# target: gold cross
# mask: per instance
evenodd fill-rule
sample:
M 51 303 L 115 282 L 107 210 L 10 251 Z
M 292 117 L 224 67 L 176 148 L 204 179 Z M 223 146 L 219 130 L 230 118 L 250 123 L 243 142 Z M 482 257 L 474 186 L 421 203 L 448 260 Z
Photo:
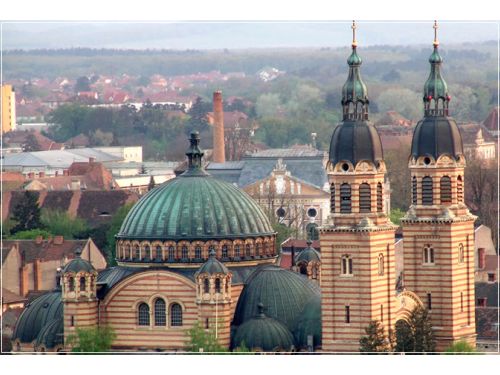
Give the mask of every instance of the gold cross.
M 351 27 L 353 31 L 353 36 L 352 47 L 356 47 L 357 46 L 356 35 L 356 24 L 354 20 L 353 21 L 352 25 Z
M 433 25 L 434 31 L 434 40 L 433 44 L 436 48 L 439 44 L 439 42 L 437 36 L 437 31 L 438 27 L 437 20 L 434 21 L 434 27 Z

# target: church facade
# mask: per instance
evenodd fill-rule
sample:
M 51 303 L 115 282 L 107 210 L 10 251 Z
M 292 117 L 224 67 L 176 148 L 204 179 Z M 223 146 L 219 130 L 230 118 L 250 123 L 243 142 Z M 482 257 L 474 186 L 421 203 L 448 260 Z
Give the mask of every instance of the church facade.
M 204 171 L 198 133 L 191 133 L 187 169 L 182 175 L 152 190 L 131 209 L 116 237 L 116 266 L 97 272 L 92 264 L 78 256 L 66 264 L 62 271 L 58 288 L 34 300 L 21 315 L 14 331 L 13 348 L 17 352 L 70 351 L 67 338 L 79 328 L 110 325 L 116 333 L 113 351 L 186 351 L 189 344 L 188 331 L 195 326 L 216 331 L 217 342 L 231 350 L 243 346 L 256 351 L 286 351 L 358 352 L 360 338 L 371 321 L 378 320 L 387 330 L 406 323 L 414 307 L 424 307 L 429 311 L 439 351 L 461 339 L 475 345 L 474 288 L 474 220 L 464 203 L 464 153 L 459 131 L 448 110 L 450 98 L 441 70 L 442 59 L 439 54 L 437 36 L 430 59 L 431 71 L 424 88 L 425 115 L 415 128 L 409 162 L 412 191 L 411 206 L 402 221 L 404 268 L 396 274 L 395 226 L 386 215 L 386 167 L 379 135 L 369 120 L 367 88 L 361 77 L 360 68 L 362 61 L 358 54 L 354 23 L 352 52 L 348 60 L 349 76 L 342 90 L 343 121 L 333 132 L 327 166 L 330 214 L 319 229 L 320 252 L 310 246 L 295 256 L 291 271 L 276 266 L 279 255 L 275 232 L 266 214 L 251 197 L 231 184 L 214 178 Z

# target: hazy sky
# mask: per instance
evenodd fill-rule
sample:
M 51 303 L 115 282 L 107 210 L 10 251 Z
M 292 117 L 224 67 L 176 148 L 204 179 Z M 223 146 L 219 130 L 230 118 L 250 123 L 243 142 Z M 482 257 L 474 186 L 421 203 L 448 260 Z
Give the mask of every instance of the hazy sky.
M 65 48 L 76 47 L 109 48 L 131 48 L 136 49 L 151 48 L 184 49 L 252 48 L 275 47 L 335 47 L 349 45 L 351 38 L 350 22 L 320 22 L 319 23 L 301 22 L 287 22 L 275 23 L 269 22 L 217 23 L 213 22 L 201 23 L 73 23 L 4 23 L 2 37 L 3 49 Z M 398 45 L 431 44 L 433 37 L 432 21 L 414 23 L 404 22 L 363 21 L 358 23 L 357 36 L 359 44 L 364 46 L 385 44 Z M 439 37 L 442 45 L 469 42 L 498 40 L 497 23 L 463 22 L 440 22 Z

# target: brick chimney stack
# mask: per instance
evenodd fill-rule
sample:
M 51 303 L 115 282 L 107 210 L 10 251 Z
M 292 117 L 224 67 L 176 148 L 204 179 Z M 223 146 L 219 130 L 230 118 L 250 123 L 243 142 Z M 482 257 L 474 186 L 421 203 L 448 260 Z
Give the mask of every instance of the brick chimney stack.
M 224 131 L 223 114 L 222 91 L 215 91 L 213 94 L 213 111 L 214 115 L 213 136 L 213 162 L 220 163 L 225 163 L 225 152 Z

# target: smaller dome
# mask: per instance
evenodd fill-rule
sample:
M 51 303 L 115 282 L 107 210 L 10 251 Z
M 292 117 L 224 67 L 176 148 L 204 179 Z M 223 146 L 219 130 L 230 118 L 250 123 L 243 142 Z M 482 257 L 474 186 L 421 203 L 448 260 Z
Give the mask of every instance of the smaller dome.
M 41 345 L 45 346 L 46 349 L 51 349 L 59 345 L 63 345 L 64 327 L 64 322 L 62 316 L 53 320 L 44 326 L 38 335 L 35 342 L 35 346 L 37 347 Z
M 222 263 L 218 260 L 217 260 L 215 251 L 212 249 L 209 255 L 209 259 L 202 265 L 196 273 L 196 276 L 200 274 L 206 273 L 211 274 L 228 274 L 229 272 L 228 268 Z
M 76 254 L 76 258 L 67 263 L 64 267 L 62 271 L 63 273 L 72 272 L 77 273 L 82 271 L 85 272 L 91 273 L 95 271 L 95 269 L 90 262 L 81 258 L 81 249 L 77 249 L 75 253 Z
M 57 319 L 62 318 L 63 314 L 63 305 L 60 291 L 55 291 L 44 294 L 27 304 L 16 323 L 12 338 L 12 340 L 18 340 L 24 343 L 30 343 L 37 338 L 40 332 L 44 329 L 46 325 Z
M 435 47 L 432 54 L 430 55 L 429 60 L 429 61 L 431 64 L 442 63 L 443 61 L 442 57 L 441 57 L 437 48 L 438 47 Z
M 308 247 L 303 250 L 297 255 L 295 259 L 295 263 L 300 263 L 298 262 L 304 261 L 308 263 L 312 261 L 320 262 L 321 258 L 320 253 L 311 246 L 312 245 L 312 241 L 307 241 Z
M 313 341 L 312 345 L 314 349 L 321 346 L 322 335 L 321 318 L 321 298 L 318 296 L 313 296 L 306 304 L 298 319 L 294 333 L 295 340 L 297 345 L 300 349 L 308 347 L 308 337 L 312 335 Z
M 362 60 L 357 53 L 356 48 L 353 48 L 352 52 L 347 61 L 348 65 L 352 66 L 355 65 L 361 65 L 362 61 Z
M 263 311 L 264 307 L 262 303 L 258 303 L 258 307 L 259 311 L 258 315 L 244 323 L 238 328 L 235 334 L 233 342 L 233 349 L 244 346 L 252 350 L 260 350 L 268 352 L 275 351 L 289 351 L 293 350 L 295 345 L 293 336 L 286 326 L 278 321 L 265 315 Z

